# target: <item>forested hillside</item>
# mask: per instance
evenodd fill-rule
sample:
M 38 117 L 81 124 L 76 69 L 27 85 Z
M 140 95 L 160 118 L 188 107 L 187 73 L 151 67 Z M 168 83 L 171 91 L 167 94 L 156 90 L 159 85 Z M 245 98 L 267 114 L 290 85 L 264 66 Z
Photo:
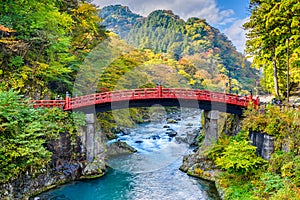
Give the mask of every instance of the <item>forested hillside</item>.
M 109 6 L 105 7 L 100 11 L 99 16 L 103 20 L 102 25 L 108 30 L 113 32 L 117 34 L 122 38 L 126 37 L 134 24 L 135 24 L 143 18 L 143 17 L 137 14 L 131 12 L 127 6 L 117 5 L 113 6 Z
M 128 43 L 141 50 L 149 49 L 162 56 L 180 63 L 181 67 L 177 68 L 178 73 L 186 77 L 189 81 L 189 85 L 193 88 L 223 91 L 239 93 L 242 91 L 253 89 L 255 85 L 255 80 L 258 76 L 257 70 L 251 68 L 249 63 L 241 53 L 237 52 L 235 48 L 225 35 L 221 33 L 218 29 L 211 27 L 204 19 L 190 18 L 186 22 L 172 12 L 173 11 L 158 10 L 149 14 L 149 16 L 141 20 L 134 22 L 131 19 L 129 33 L 121 35 Z M 100 10 L 100 16 L 104 17 L 104 21 L 108 21 L 111 17 L 105 18 L 104 11 L 105 15 L 109 11 L 115 20 L 111 22 L 110 26 L 119 27 L 122 23 L 125 16 L 131 17 L 133 12 L 123 7 L 121 16 L 119 16 L 120 10 L 120 6 L 110 6 Z M 117 19 L 121 19 L 119 22 Z

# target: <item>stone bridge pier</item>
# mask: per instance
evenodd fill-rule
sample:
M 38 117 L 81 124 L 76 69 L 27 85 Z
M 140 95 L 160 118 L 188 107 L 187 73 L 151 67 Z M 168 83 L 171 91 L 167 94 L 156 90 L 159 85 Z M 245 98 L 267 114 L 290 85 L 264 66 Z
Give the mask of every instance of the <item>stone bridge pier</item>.
M 85 150 L 86 158 L 86 164 L 87 164 L 84 170 L 84 175 L 89 175 L 87 176 L 94 175 L 100 175 L 104 172 L 105 168 L 105 146 L 102 140 L 100 131 L 97 131 L 97 120 L 95 112 L 90 114 L 86 114 L 86 131 L 82 134 L 82 138 L 81 138 L 83 146 Z
M 218 127 L 219 111 L 215 110 L 210 110 L 212 111 L 204 111 L 204 127 L 205 137 L 203 143 L 203 147 L 207 147 L 210 146 L 217 141 L 219 137 L 218 132 Z
M 96 118 L 95 114 L 86 114 L 86 123 L 87 123 L 85 139 L 86 154 L 86 158 L 87 162 L 93 162 L 95 155 L 94 147 L 95 145 L 94 141 L 95 139 L 95 135 L 96 129 L 95 124 Z

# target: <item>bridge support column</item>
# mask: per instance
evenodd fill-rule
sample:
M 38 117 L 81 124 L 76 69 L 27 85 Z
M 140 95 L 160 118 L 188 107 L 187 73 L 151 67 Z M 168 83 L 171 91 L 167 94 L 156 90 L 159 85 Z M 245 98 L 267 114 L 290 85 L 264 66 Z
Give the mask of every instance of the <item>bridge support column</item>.
M 86 165 L 84 169 L 83 170 L 83 175 L 87 177 L 93 176 L 92 177 L 102 176 L 105 171 L 106 167 L 105 162 L 105 147 L 101 139 L 101 131 L 96 132 L 97 130 L 97 117 L 95 113 L 91 114 L 86 114 L 86 123 L 87 121 L 86 131 L 85 135 L 82 136 L 82 141 L 86 151 Z
M 94 149 L 95 141 L 95 114 L 86 114 L 86 118 L 87 126 L 85 139 L 86 153 L 86 160 L 89 162 L 93 162 L 95 155 Z
M 204 123 L 205 136 L 203 144 L 204 147 L 210 146 L 217 141 L 219 137 L 218 132 L 218 127 L 219 111 L 215 110 L 211 110 L 213 111 L 204 111 L 205 125 Z

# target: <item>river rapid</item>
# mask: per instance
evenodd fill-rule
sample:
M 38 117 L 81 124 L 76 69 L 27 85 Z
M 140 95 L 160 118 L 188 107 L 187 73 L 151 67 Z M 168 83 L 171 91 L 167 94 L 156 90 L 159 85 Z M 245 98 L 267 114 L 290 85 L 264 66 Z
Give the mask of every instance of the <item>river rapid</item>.
M 133 154 L 128 154 L 111 157 L 108 161 L 109 167 L 107 174 L 100 178 L 92 180 L 77 181 L 64 185 L 45 193 L 39 195 L 36 199 L 65 200 L 170 200 L 207 200 L 218 199 L 216 190 L 212 184 L 189 176 L 179 170 L 184 155 L 193 152 L 191 147 L 179 139 L 186 137 L 186 132 L 190 133 L 200 128 L 201 112 L 194 110 L 185 116 L 179 116 L 173 115 L 173 117 L 177 117 L 178 123 L 167 124 L 178 133 L 176 137 L 170 137 L 167 133 L 167 127 L 163 128 L 167 120 L 154 121 L 150 123 L 138 125 L 136 128 L 130 130 L 130 134 L 120 134 L 116 140 L 109 141 L 108 145 L 119 140 L 124 141 L 138 151 Z

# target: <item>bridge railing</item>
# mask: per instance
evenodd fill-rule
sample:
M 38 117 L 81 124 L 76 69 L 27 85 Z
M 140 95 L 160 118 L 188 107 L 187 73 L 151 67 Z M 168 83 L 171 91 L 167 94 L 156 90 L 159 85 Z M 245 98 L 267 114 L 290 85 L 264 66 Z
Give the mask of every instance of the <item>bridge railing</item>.
M 129 90 L 116 91 L 99 93 L 82 96 L 73 98 L 67 97 L 66 100 L 37 100 L 33 102 L 33 107 L 64 107 L 65 110 L 70 110 L 82 107 L 121 101 L 131 100 L 150 99 L 157 99 L 162 98 L 169 99 L 181 99 L 203 101 L 218 102 L 228 104 L 233 104 L 238 106 L 247 107 L 251 101 L 256 105 L 258 105 L 258 100 L 254 100 L 251 96 L 240 96 L 231 94 L 227 94 L 218 92 L 213 92 L 205 90 L 198 90 L 175 88 L 163 88 L 160 86 L 156 88 L 149 88 Z
M 128 90 L 120 91 L 114 91 L 110 93 L 110 99 L 115 99 L 113 100 L 131 98 L 148 97 L 156 97 L 158 95 L 158 91 L 157 88 L 145 88 L 143 89 Z
M 67 105 L 67 109 L 72 109 L 87 106 L 104 103 L 109 103 L 113 101 L 129 100 L 145 98 L 157 98 L 158 94 L 158 92 L 156 88 L 147 88 L 145 89 L 127 90 L 119 91 L 115 91 L 109 92 L 99 93 L 88 95 L 72 98 L 70 100 L 68 104 Z
M 213 92 L 205 90 L 193 90 L 187 89 L 167 88 L 163 88 L 162 92 L 162 96 L 168 98 L 177 98 L 190 99 L 194 99 L 200 101 L 209 101 L 225 103 L 230 104 L 235 104 L 241 106 L 248 106 L 250 102 L 252 99 L 251 97 L 234 95 L 232 94 L 228 94 L 216 92 Z
M 33 100 L 29 102 L 31 104 L 33 108 L 37 108 L 39 107 L 44 108 L 42 107 L 46 108 L 50 108 L 55 107 L 63 108 L 65 105 L 65 100 Z

